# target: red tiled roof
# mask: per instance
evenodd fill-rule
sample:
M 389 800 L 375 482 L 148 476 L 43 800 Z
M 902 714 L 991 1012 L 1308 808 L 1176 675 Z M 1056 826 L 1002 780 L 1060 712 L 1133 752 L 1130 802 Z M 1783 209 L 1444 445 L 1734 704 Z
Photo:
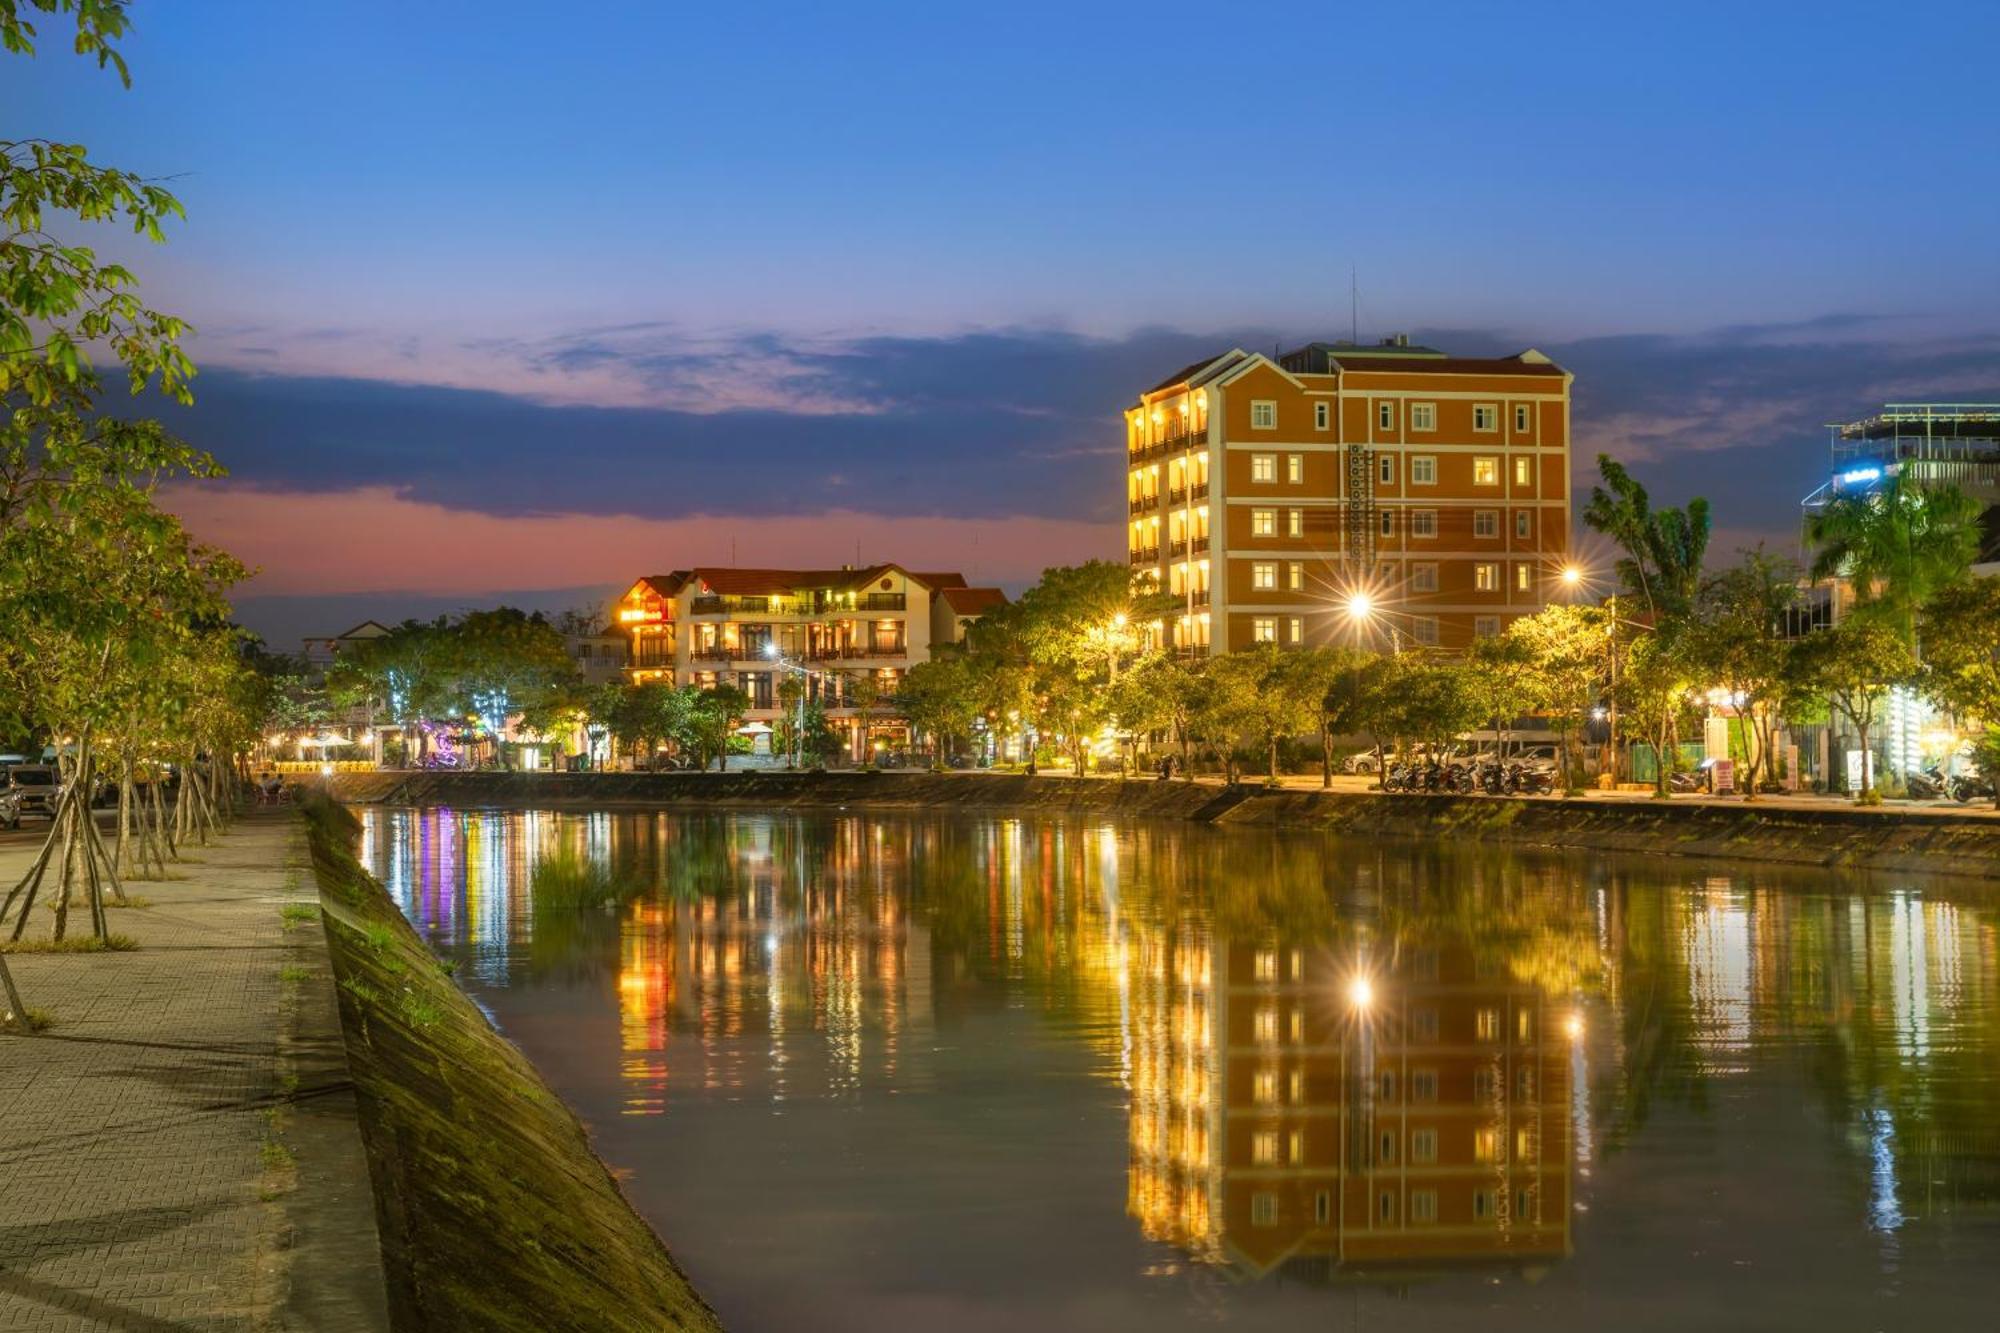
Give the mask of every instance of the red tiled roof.
M 968 585 L 963 575 L 955 572 L 919 572 L 911 571 L 910 577 L 924 584 L 935 591 L 951 588 L 965 589 Z
M 997 588 L 983 587 L 979 588 L 959 586 L 940 589 L 938 594 L 955 613 L 961 616 L 976 616 L 1005 603 L 1007 599 L 1003 591 Z
M 1394 374 L 1522 375 L 1561 376 L 1566 372 L 1551 362 L 1526 361 L 1516 357 L 1496 358 L 1422 357 L 1383 355 L 1371 357 L 1365 352 L 1340 349 L 1332 355 L 1342 371 Z
M 713 594 L 731 596 L 779 595 L 798 590 L 820 589 L 859 590 L 894 572 L 899 572 L 931 589 L 966 586 L 963 576 L 955 573 L 923 573 L 907 571 L 892 562 L 857 569 L 817 570 L 755 569 L 720 567 L 697 567 L 682 576 L 683 581 L 698 580 Z

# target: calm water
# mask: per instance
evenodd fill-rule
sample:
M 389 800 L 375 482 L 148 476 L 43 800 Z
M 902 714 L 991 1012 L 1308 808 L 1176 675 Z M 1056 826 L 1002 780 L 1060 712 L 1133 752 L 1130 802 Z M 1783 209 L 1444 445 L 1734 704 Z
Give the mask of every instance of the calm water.
M 1310 835 L 1042 819 L 400 811 L 364 810 L 363 858 L 570 1104 L 732 1330 L 1039 1329 L 1988 1329 L 2000 1326 L 2000 917 L 1977 887 L 1640 861 L 1343 845 Z M 643 892 L 621 911 L 552 910 L 555 883 L 591 863 Z

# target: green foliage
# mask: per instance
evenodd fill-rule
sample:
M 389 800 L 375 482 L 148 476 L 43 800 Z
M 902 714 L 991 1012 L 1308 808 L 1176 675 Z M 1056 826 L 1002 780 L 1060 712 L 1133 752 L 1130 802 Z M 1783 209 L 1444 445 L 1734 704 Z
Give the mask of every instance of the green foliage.
M 1625 551 L 1616 568 L 1625 588 L 1640 597 L 1651 615 L 1668 618 L 1685 615 L 1691 608 L 1699 590 L 1711 527 L 1709 501 L 1697 496 L 1681 509 L 1653 509 L 1647 490 L 1615 460 L 1600 453 L 1597 463 L 1602 482 L 1594 488 L 1582 515 L 1587 526 L 1612 538 Z
M 1926 486 L 1896 474 L 1875 491 L 1840 493 L 1807 520 L 1807 540 L 1816 549 L 1810 573 L 1816 580 L 1839 575 L 1852 580 L 1859 607 L 1881 614 L 1915 647 L 1919 610 L 1944 590 L 1963 579 L 1978 550 L 1980 504 L 1954 486 Z
M 1823 697 L 1834 711 L 1845 717 L 1856 729 L 1863 755 L 1870 753 L 1869 735 L 1891 687 L 1912 682 L 1918 675 L 1917 659 L 1905 637 L 1886 619 L 1853 615 L 1832 628 L 1806 637 L 1792 652 L 1790 669 L 1794 689 Z M 1872 782 L 1864 784 L 1863 796 L 1873 791 Z
M 2000 580 L 1976 579 L 1952 584 L 1933 596 L 1923 615 L 1924 689 L 1934 700 L 1958 713 L 1992 725 L 2000 725 Z M 1981 771 L 2000 772 L 1999 768 Z

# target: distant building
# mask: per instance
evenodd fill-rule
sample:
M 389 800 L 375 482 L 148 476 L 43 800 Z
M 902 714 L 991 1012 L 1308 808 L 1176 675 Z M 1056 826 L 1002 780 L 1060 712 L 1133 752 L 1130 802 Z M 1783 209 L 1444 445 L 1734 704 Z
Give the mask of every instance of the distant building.
M 894 711 L 894 700 L 909 667 L 928 660 L 934 643 L 958 641 L 964 625 L 1002 598 L 997 589 L 972 590 L 958 573 L 913 572 L 891 563 L 856 569 L 794 570 L 699 567 L 639 579 L 620 600 L 615 611 L 619 627 L 632 635 L 627 671 L 634 682 L 657 681 L 703 688 L 732 683 L 752 700 L 744 729 L 762 745 L 780 716 L 781 681 L 789 673 L 804 677 L 809 699 L 819 702 L 854 760 L 908 745 L 908 726 Z
M 595 685 L 616 682 L 624 678 L 630 652 L 630 635 L 615 628 L 604 627 L 593 633 L 568 633 L 564 635 L 566 647 L 584 684 Z
M 323 675 L 342 651 L 353 644 L 386 636 L 391 632 L 389 628 L 374 620 L 365 620 L 339 634 L 329 637 L 307 637 L 302 642 L 302 654 L 311 674 Z
M 1835 496 L 1872 491 L 1890 477 L 1899 476 L 1922 485 L 1954 484 L 1984 505 L 1980 562 L 2000 560 L 2000 404 L 1886 403 L 1880 413 L 1860 420 L 1829 424 L 1831 463 L 1828 480 L 1804 500 L 1803 509 L 1810 516 Z
M 1317 342 L 1276 357 L 1235 349 L 1185 367 L 1144 391 L 1127 411 L 1128 560 L 1183 603 L 1164 629 L 1168 646 L 1215 655 L 1266 641 L 1289 647 L 1370 638 L 1380 644 L 1459 649 L 1542 607 L 1557 587 L 1570 545 L 1570 374 L 1535 350 L 1504 358 L 1456 358 L 1398 337 L 1375 346 Z

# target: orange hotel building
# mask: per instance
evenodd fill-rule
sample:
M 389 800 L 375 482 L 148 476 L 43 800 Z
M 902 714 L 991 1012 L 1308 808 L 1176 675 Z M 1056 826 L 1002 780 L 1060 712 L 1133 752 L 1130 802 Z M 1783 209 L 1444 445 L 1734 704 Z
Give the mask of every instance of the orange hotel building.
M 1396 336 L 1376 346 L 1318 342 L 1275 357 L 1236 349 L 1184 368 L 1146 391 L 1127 411 L 1128 554 L 1134 570 L 1150 572 L 1184 604 L 1163 630 L 1168 645 L 1216 655 L 1266 641 L 1291 646 L 1361 641 L 1379 647 L 1460 649 L 1543 607 L 1567 557 L 1571 521 L 1570 374 L 1533 349 L 1505 358 L 1456 358 Z M 1348 608 L 1357 593 L 1368 597 L 1369 615 L 1361 621 Z

